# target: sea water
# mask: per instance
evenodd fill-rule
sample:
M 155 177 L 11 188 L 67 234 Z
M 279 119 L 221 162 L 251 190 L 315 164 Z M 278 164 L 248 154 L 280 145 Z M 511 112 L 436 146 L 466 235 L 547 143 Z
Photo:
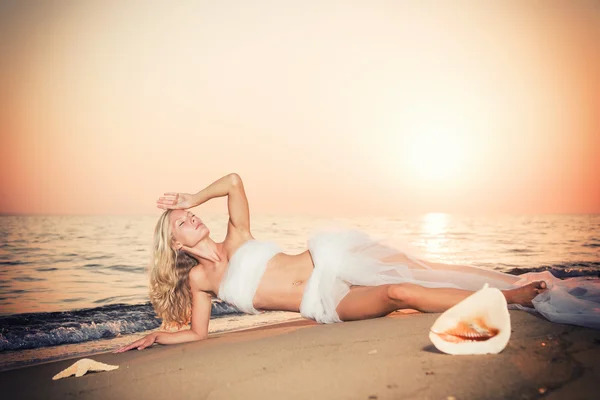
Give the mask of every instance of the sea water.
M 148 300 L 148 269 L 151 262 L 152 235 L 158 216 L 0 216 L 0 370 L 69 357 L 75 357 L 111 350 L 137 339 L 161 326 Z M 391 218 L 374 217 L 334 218 L 270 215 L 252 216 L 252 233 L 257 239 L 275 241 L 291 254 L 306 251 L 306 242 L 311 233 L 328 226 L 355 227 L 388 242 L 410 247 L 423 258 L 438 262 L 473 265 L 515 274 L 545 270 L 563 278 L 583 275 L 598 276 L 600 272 L 600 214 L 555 215 L 543 214 L 469 216 L 451 214 L 432 213 Z M 265 312 L 258 315 L 245 315 L 229 304 L 213 299 L 209 333 L 226 332 L 299 318 L 299 314 L 287 312 Z M 227 215 L 201 215 L 216 241 L 224 239 L 227 222 Z

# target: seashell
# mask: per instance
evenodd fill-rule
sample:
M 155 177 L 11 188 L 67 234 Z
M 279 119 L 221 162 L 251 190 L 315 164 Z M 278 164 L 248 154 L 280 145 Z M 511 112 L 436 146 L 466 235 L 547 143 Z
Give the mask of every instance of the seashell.
M 487 282 L 483 288 L 469 296 L 440 315 L 430 329 L 429 338 L 436 348 L 444 353 L 456 355 L 469 354 L 497 354 L 505 348 L 510 338 L 511 330 L 510 317 L 505 297 L 499 289 L 489 287 Z

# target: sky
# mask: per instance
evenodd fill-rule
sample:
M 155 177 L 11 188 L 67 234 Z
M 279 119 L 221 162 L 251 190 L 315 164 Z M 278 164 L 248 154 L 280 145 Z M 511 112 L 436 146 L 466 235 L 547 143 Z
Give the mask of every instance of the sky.
M 2 2 L 0 13 L 0 214 L 159 214 L 154 201 L 165 191 L 195 192 L 227 173 L 236 172 L 243 178 L 252 211 L 267 214 L 366 215 L 400 216 L 409 213 L 599 213 L 600 205 L 600 1 L 362 1 L 239 1 L 213 2 Z M 225 211 L 224 198 L 203 206 L 206 211 Z

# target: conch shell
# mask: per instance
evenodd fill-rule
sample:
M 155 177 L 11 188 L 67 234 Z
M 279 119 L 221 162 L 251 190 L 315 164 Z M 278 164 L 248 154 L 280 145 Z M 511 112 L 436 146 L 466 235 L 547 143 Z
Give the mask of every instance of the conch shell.
M 430 329 L 429 338 L 436 348 L 444 353 L 456 355 L 471 354 L 497 354 L 505 348 L 510 338 L 511 332 L 510 316 L 505 298 L 501 291 L 495 288 L 489 288 L 487 282 L 484 287 L 444 312 L 435 322 Z

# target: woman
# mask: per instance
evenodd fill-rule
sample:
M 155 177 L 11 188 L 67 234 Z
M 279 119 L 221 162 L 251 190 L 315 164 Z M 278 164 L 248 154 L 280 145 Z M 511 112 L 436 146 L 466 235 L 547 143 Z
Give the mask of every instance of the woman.
M 546 283 L 539 279 L 519 287 L 524 280 L 512 275 L 474 267 L 445 265 L 423 261 L 375 241 L 359 231 L 324 232 L 316 235 L 308 242 L 309 250 L 296 255 L 285 254 L 275 243 L 256 241 L 251 234 L 248 202 L 242 181 L 237 174 L 228 174 L 195 194 L 167 193 L 157 201 L 159 208 L 166 210 L 159 219 L 154 233 L 154 263 L 151 273 L 151 302 L 164 324 L 187 325 L 191 319 L 191 329 L 174 332 L 155 332 L 114 352 L 123 352 L 135 348 L 141 350 L 155 343 L 172 344 L 207 339 L 212 297 L 217 297 L 232 304 L 245 313 L 258 313 L 257 309 L 301 312 L 303 316 L 321 323 L 328 323 L 381 317 L 399 309 L 414 309 L 424 312 L 442 312 L 467 297 L 486 283 L 503 290 L 508 304 L 531 307 L 533 298 L 546 290 Z M 210 238 L 208 229 L 199 218 L 187 210 L 214 198 L 228 196 L 229 221 L 226 237 L 222 243 L 217 243 Z

